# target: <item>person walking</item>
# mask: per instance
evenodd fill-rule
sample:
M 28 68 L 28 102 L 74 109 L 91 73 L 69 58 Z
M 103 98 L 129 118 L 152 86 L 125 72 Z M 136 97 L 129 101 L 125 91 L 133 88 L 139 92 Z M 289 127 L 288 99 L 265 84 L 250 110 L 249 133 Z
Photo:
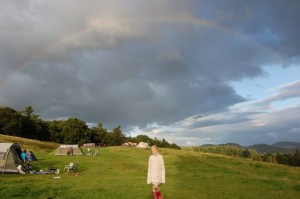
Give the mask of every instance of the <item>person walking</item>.
M 152 188 L 153 196 L 154 199 L 162 199 L 162 196 L 160 191 L 159 186 L 161 183 L 165 183 L 165 168 L 163 156 L 159 154 L 158 149 L 156 145 L 152 145 L 150 149 L 152 154 L 151 156 L 150 154 L 148 165 L 147 184 L 152 184 Z

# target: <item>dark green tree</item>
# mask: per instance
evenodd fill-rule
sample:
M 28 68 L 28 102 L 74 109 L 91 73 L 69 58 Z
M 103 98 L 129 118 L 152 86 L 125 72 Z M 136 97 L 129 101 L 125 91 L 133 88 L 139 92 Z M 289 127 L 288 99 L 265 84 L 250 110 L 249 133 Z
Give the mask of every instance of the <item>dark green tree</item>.
M 296 166 L 300 166 L 300 153 L 298 149 L 296 149 L 294 156 L 295 167 Z
M 121 143 L 123 143 L 125 139 L 125 135 L 123 135 L 121 130 L 121 126 L 120 125 L 114 128 L 112 133 L 113 133 L 114 138 L 114 142 L 113 145 L 118 146 L 123 144 Z
M 29 117 L 33 116 L 33 114 L 34 110 L 32 106 L 29 106 L 25 108 L 22 112 L 25 116 L 31 118 Z
M 55 121 L 49 121 L 48 123 L 49 139 L 50 141 L 59 143 L 63 143 L 64 139 L 62 132 L 62 125 L 63 121 L 57 121 L 53 120 Z
M 115 144 L 115 137 L 112 132 L 108 132 L 106 133 L 105 134 L 105 135 L 102 141 L 104 146 L 114 146 Z
M 277 152 L 276 157 L 276 159 L 277 163 L 287 165 L 289 164 L 289 158 L 287 154 L 283 154 L 279 152 Z
M 169 143 L 163 138 L 159 145 L 159 147 L 170 147 L 170 143 Z
M 44 141 L 48 141 L 50 137 L 50 134 L 48 130 L 48 123 L 37 117 L 33 117 L 32 120 L 35 126 L 35 139 L 41 140 Z
M 17 136 L 21 135 L 22 129 L 22 116 L 20 113 L 13 109 L 8 107 L 0 107 L 0 133 L 8 135 L 12 135 Z
M 289 153 L 288 153 L 287 157 L 288 155 L 289 164 L 287 165 L 295 166 L 295 161 L 294 157 L 295 157 L 293 153 L 291 152 Z
M 93 128 L 87 130 L 85 136 L 85 143 L 92 143 L 99 144 L 101 142 L 100 135 L 100 134 L 97 128 L 93 127 Z
M 251 156 L 251 154 L 249 150 L 245 149 L 244 151 L 243 149 L 241 156 L 244 158 L 250 158 Z
M 102 123 L 100 121 L 97 127 L 94 127 L 94 129 L 96 129 L 98 135 L 96 137 L 95 143 L 100 145 L 101 146 L 106 146 L 107 144 L 107 140 L 105 138 L 108 132 L 106 128 L 104 128 Z
M 88 128 L 85 122 L 76 118 L 70 118 L 62 123 L 62 134 L 64 139 L 64 143 L 69 144 L 83 144 L 84 140 L 84 135 Z
M 137 143 L 141 142 L 145 142 L 149 144 L 151 144 L 152 143 L 151 138 L 150 138 L 146 135 L 138 135 L 135 139 Z

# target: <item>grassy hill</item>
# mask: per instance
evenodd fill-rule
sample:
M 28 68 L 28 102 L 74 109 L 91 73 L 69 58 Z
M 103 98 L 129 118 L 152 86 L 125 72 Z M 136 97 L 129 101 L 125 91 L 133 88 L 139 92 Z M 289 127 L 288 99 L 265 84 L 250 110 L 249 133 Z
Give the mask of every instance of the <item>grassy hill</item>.
M 78 176 L 74 176 L 69 173 L 62 173 L 58 175 L 51 174 L 43 175 L 32 174 L 20 175 L 0 175 L 0 194 L 2 199 L 17 198 L 36 198 L 38 199 L 47 198 L 58 193 L 56 198 L 65 199 L 79 198 L 100 199 L 104 198 L 115 199 L 152 199 L 151 186 L 146 184 L 147 167 L 148 159 L 150 154 L 149 150 L 135 148 L 117 147 L 112 147 L 100 148 L 98 156 L 57 156 L 49 155 L 50 147 L 56 148 L 57 144 L 47 143 L 43 147 L 43 142 L 39 142 L 35 145 L 36 141 L 20 138 L 19 142 L 22 148 L 27 148 L 32 147 L 39 161 L 31 163 L 34 167 L 42 169 L 47 168 L 49 164 L 53 164 L 62 170 L 64 166 L 70 162 L 74 162 L 78 164 Z M 257 162 L 247 159 L 234 158 L 218 155 L 200 153 L 184 148 L 183 150 L 165 149 L 161 149 L 161 153 L 164 157 L 166 169 L 166 184 L 162 185 L 161 188 L 164 199 L 172 199 L 231 198 L 253 198 L 257 199 L 274 198 L 300 198 L 300 168 L 268 163 Z M 1 135 L 0 142 L 6 141 Z
M 56 143 L 40 141 L 36 140 L 23 138 L 19 137 L 11 136 L 0 134 L 0 142 L 13 143 L 17 143 L 21 145 L 22 149 L 26 149 L 28 151 L 37 151 L 35 150 L 42 151 L 52 151 L 57 148 L 60 144 Z

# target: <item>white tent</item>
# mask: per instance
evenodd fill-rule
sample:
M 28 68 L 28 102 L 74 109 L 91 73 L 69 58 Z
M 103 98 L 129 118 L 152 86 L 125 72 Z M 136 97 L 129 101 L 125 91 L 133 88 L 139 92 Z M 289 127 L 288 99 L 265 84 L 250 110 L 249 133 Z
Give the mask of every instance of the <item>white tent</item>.
M 56 150 L 55 156 L 56 155 L 83 155 L 83 153 L 80 147 L 78 146 L 80 145 L 60 145 Z
M 142 142 L 140 142 L 137 146 L 137 148 L 145 148 L 143 149 L 148 148 L 149 148 L 149 147 L 148 143 Z
M 19 173 L 18 166 L 18 165 L 22 165 L 23 169 L 27 169 L 26 165 L 24 165 L 21 159 L 21 153 L 22 153 L 20 145 L 16 143 L 0 143 L 0 173 L 4 174 L 5 173 Z
M 86 143 L 82 145 L 85 147 L 95 147 L 97 145 L 94 143 Z

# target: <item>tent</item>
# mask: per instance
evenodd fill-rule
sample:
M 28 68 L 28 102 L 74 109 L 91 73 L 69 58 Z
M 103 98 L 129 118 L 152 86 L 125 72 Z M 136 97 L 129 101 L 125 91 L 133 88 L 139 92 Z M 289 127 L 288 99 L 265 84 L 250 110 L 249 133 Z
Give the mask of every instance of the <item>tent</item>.
M 148 143 L 142 142 L 140 142 L 137 146 L 137 148 L 145 148 L 143 149 L 149 148 L 149 147 Z
M 94 143 L 86 143 L 82 145 L 85 147 L 95 147 L 97 145 Z
M 80 145 L 60 145 L 56 150 L 55 155 L 83 155 L 83 153 L 80 147 L 78 146 Z
M 23 165 L 21 166 L 26 167 L 26 165 L 24 165 L 21 159 L 21 148 L 19 144 L 15 143 L 0 143 L 0 173 L 4 174 L 5 173 L 19 173 L 18 166 L 19 165 Z
M 37 159 L 33 152 L 31 151 L 30 151 L 26 153 L 26 158 L 27 156 L 28 161 L 37 161 Z

